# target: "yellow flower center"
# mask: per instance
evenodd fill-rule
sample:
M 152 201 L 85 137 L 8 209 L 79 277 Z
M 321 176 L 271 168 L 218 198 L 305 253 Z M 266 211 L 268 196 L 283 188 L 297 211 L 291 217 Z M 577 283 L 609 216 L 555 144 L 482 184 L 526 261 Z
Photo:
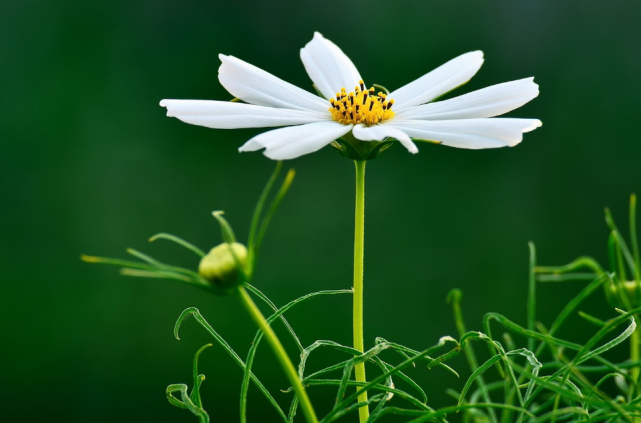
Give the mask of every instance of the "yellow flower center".
M 393 99 L 388 100 L 386 94 L 380 92 L 376 95 L 374 87 L 366 89 L 362 79 L 355 88 L 354 92 L 347 93 L 345 88 L 342 88 L 340 93 L 336 93 L 336 98 L 330 98 L 330 111 L 334 120 L 342 124 L 357 124 L 362 123 L 369 126 L 393 118 L 395 114 L 391 109 L 394 103 Z

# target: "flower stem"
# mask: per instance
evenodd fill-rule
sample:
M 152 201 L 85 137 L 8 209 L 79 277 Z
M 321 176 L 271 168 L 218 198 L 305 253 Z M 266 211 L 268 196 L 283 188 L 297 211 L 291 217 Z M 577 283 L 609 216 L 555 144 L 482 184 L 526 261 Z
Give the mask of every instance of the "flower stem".
M 363 267 L 364 245 L 364 218 L 365 194 L 364 190 L 365 186 L 365 161 L 355 161 L 356 173 L 356 196 L 355 219 L 354 269 L 354 275 L 353 316 L 353 336 L 354 348 L 361 352 L 364 352 L 363 324 Z M 365 363 L 358 363 L 355 368 L 356 382 L 366 382 Z M 369 416 L 369 407 L 366 405 L 359 408 L 359 418 L 361 423 L 365 423 Z M 364 402 L 368 400 L 367 392 L 364 392 L 358 396 L 358 402 Z
M 638 328 L 631 334 L 630 340 L 630 346 L 631 362 L 637 362 L 640 357 L 639 345 L 641 341 Z M 633 398 L 637 395 L 637 391 L 639 384 L 639 376 L 640 372 L 638 367 L 631 368 L 631 377 L 633 381 L 631 388 L 631 397 Z M 638 324 L 638 318 L 637 321 Z
M 272 348 L 286 375 L 292 385 L 297 396 L 301 407 L 308 423 L 317 423 L 318 420 L 310 400 L 296 370 L 277 336 L 243 286 L 238 286 L 238 295 L 243 305 L 259 328 L 263 331 L 265 337 Z

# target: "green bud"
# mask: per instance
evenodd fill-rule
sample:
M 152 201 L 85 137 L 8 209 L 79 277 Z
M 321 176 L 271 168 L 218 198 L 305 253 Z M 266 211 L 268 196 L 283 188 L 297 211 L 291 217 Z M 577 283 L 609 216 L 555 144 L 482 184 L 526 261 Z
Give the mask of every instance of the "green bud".
M 641 286 L 635 281 L 625 281 L 621 283 L 612 283 L 606 286 L 606 297 L 611 305 L 625 310 L 629 308 L 635 308 L 641 306 Z
M 219 289 L 223 293 L 228 293 L 236 286 L 242 282 L 241 277 L 241 271 L 245 267 L 247 256 L 247 250 L 245 246 L 239 243 L 235 242 L 230 244 L 224 243 L 215 247 L 205 256 L 201 260 L 199 267 L 199 274 L 204 278 L 212 283 L 214 287 Z

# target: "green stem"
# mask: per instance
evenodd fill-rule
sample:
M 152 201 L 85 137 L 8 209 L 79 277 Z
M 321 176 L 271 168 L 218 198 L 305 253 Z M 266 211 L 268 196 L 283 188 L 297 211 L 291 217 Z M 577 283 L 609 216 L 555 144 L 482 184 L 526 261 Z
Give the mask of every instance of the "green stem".
M 301 407 L 308 423 L 317 423 L 318 420 L 310 400 L 296 370 L 279 340 L 277 336 L 243 286 L 238 286 L 238 294 L 243 305 L 254 321 L 263 332 L 265 337 L 272 348 L 286 375 L 292 385 L 297 396 Z
M 365 161 L 355 161 L 356 173 L 356 192 L 355 225 L 354 264 L 353 327 L 353 336 L 354 348 L 361 352 L 364 352 L 363 321 L 363 272 L 364 238 L 365 174 Z M 366 382 L 365 363 L 358 363 L 355 368 L 356 382 Z M 367 404 L 359 408 L 359 417 L 361 423 L 365 423 L 369 417 L 369 409 Z M 366 402 L 368 398 L 367 393 L 364 392 L 358 396 L 358 402 Z
M 639 346 L 641 340 L 638 327 L 632 334 L 630 338 L 630 349 L 631 361 L 634 362 L 638 361 L 640 357 L 640 350 Z M 630 397 L 633 398 L 637 395 L 637 391 L 639 382 L 639 367 L 635 367 L 631 369 L 631 377 L 633 381 L 633 386 L 630 387 L 631 393 Z

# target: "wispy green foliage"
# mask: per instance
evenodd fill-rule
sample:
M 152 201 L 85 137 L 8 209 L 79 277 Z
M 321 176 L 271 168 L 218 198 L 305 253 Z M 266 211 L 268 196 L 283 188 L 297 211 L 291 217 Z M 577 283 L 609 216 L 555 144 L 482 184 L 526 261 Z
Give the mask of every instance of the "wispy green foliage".
M 289 379 L 295 385 L 314 389 L 319 386 L 336 388 L 334 405 L 319 422 L 330 423 L 356 412 L 366 404 L 372 410 L 366 423 L 373 423 L 393 414 L 411 422 L 446 422 L 451 415 L 458 414 L 465 423 L 597 422 L 601 421 L 638 423 L 641 419 L 640 358 L 640 338 L 637 331 L 638 316 L 641 311 L 641 292 L 639 246 L 636 231 L 636 197 L 632 195 L 630 203 L 630 241 L 629 246 L 606 208 L 606 222 L 610 230 L 607 246 L 610 259 L 608 270 L 591 257 L 583 256 L 564 266 L 538 266 L 534 243 L 529 243 L 530 258 L 526 323 L 522 325 L 499 313 L 487 313 L 481 323 L 482 331 L 469 331 L 463 317 L 462 292 L 453 289 L 446 298 L 452 307 L 458 337 L 444 336 L 434 345 L 422 351 L 377 337 L 374 346 L 364 352 L 331 340 L 316 340 L 306 347 L 285 317 L 289 310 L 313 298 L 332 297 L 338 294 L 353 294 L 353 290 L 332 290 L 313 292 L 279 307 L 258 289 L 248 283 L 253 277 L 260 246 L 273 215 L 292 183 L 294 172 L 290 170 L 267 208 L 267 201 L 283 166 L 279 163 L 261 195 L 251 222 L 248 243 L 248 259 L 244 265 L 234 256 L 242 277 L 241 286 L 263 302 L 272 312 L 250 343 L 245 361 L 204 318 L 196 308 L 187 308 L 177 320 L 174 332 L 177 340 L 181 324 L 192 316 L 241 369 L 243 376 L 240 393 L 240 422 L 247 423 L 249 385 L 253 383 L 272 406 L 283 422 L 294 423 L 301 398 L 293 395 L 287 412 L 254 373 L 254 361 L 265 333 L 271 333 L 274 322 L 281 321 L 299 352 L 298 375 Z M 83 256 L 84 261 L 120 266 L 123 275 L 177 280 L 212 291 L 211 283 L 193 270 L 166 264 L 140 251 L 128 249 L 128 253 L 139 261 Z M 575 297 L 568 302 L 551 322 L 540 322 L 537 315 L 537 287 L 539 283 L 564 283 L 569 281 L 582 283 Z M 190 393 L 186 384 L 169 385 L 166 396 L 171 404 L 190 411 L 203 423 L 210 420 L 203 407 L 200 388 L 205 376 L 198 373 L 198 361 L 202 351 L 213 345 L 208 343 L 195 354 L 193 366 L 193 386 Z M 435 405 L 429 402 L 425 391 L 408 372 L 419 364 L 444 370 L 434 381 L 456 399 L 455 403 Z M 610 319 L 602 319 L 580 309 L 586 300 L 602 289 L 613 308 Z M 595 334 L 581 342 L 563 339 L 561 330 L 574 315 L 582 318 Z M 338 351 L 346 356 L 340 361 L 312 371 L 306 369 L 309 357 L 329 350 Z M 229 245 L 236 242 L 235 233 L 221 211 L 213 214 L 220 225 L 223 241 Z M 206 255 L 201 249 L 173 235 L 160 233 L 149 240 L 166 239 L 202 257 Z M 630 346 L 629 360 L 614 362 L 603 355 L 624 345 Z M 368 365 L 368 382 L 355 382 L 354 371 L 358 365 Z M 463 352 L 469 369 L 453 368 L 449 362 Z M 473 343 L 484 345 L 489 354 L 480 365 Z M 465 380 L 459 380 L 459 374 L 470 374 Z M 618 393 L 608 387 L 616 382 Z M 366 401 L 360 395 L 369 393 Z
M 201 383 L 206 379 L 204 375 L 198 373 L 198 362 L 200 354 L 207 348 L 212 346 L 212 344 L 207 344 L 200 348 L 195 354 L 193 362 L 193 386 L 191 394 L 187 394 L 188 388 L 186 384 L 173 384 L 168 386 L 166 390 L 167 398 L 170 404 L 180 408 L 187 409 L 197 416 L 200 423 L 208 423 L 210 420 L 207 412 L 203 409 L 200 392 Z M 176 392 L 180 393 L 181 398 L 179 399 L 174 396 Z

